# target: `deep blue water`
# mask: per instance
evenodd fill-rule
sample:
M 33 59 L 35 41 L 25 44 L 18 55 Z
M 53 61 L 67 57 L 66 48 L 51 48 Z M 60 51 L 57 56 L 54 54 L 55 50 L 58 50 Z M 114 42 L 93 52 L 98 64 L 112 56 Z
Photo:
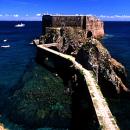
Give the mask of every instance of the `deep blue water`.
M 0 86 L 5 87 L 10 87 L 16 84 L 19 80 L 24 72 L 31 61 L 35 56 L 35 49 L 33 45 L 31 44 L 30 44 L 34 38 L 38 37 L 41 33 L 41 22 L 21 22 L 25 24 L 25 27 L 21 28 L 15 28 L 14 26 L 19 23 L 22 23 L 20 22 L 0 22 Z M 7 48 L 2 48 L 3 45 L 8 45 L 11 47 Z M 4 40 L 7 40 L 7 42 L 4 42 Z
M 2 105 L 4 104 L 2 100 L 6 98 L 6 92 L 8 92 L 8 88 L 10 91 L 10 88 L 19 86 L 23 80 L 24 77 L 25 82 L 28 81 L 28 77 L 33 75 L 35 72 L 39 74 L 38 79 L 40 77 L 44 78 L 46 76 L 44 75 L 45 74 L 41 75 L 39 73 L 43 71 L 47 73 L 46 70 L 37 64 L 35 62 L 36 53 L 36 49 L 32 42 L 35 38 L 39 38 L 42 32 L 42 22 L 28 22 L 22 21 L 23 24 L 25 24 L 25 27 L 17 28 L 15 26 L 16 24 L 20 24 L 22 22 L 5 22 L 1 21 L 0 24 L 0 107 L 2 106 L 3 110 L 7 107 L 11 107 L 6 104 L 6 106 Z M 9 121 L 8 117 L 7 116 L 2 114 L 0 110 L 0 123 L 2 123 L 3 124 L 5 128 L 7 128 L 11 130 L 26 130 L 28 129 L 23 127 L 25 126 L 18 125 L 13 123 L 14 122 Z M 53 130 L 50 128 L 41 128 L 44 130 Z M 10 46 L 6 48 L 2 47 L 5 46 Z M 31 85 L 32 82 L 29 80 Z M 64 129 L 58 129 L 61 130 L 66 130 Z M 34 71 L 38 70 L 37 71 L 37 72 Z M 26 83 L 23 84 L 26 85 Z
M 127 71 L 128 75 L 129 87 L 130 85 L 130 22 L 105 22 L 104 24 L 106 36 L 104 38 L 103 43 L 104 41 L 104 46 L 108 49 L 112 56 L 113 57 L 115 58 L 124 65 Z
M 41 22 L 22 22 L 26 24 L 26 26 L 22 28 L 15 28 L 14 26 L 20 22 L 2 22 L 4 21 L 0 22 L 0 87 L 1 86 L 10 87 L 14 85 L 18 82 L 24 71 L 26 71 L 26 67 L 30 64 L 31 60 L 35 57 L 35 48 L 31 43 L 33 39 L 39 37 L 42 31 L 41 28 Z M 125 65 L 126 69 L 128 72 L 128 80 L 130 80 L 130 22 L 105 22 L 105 31 L 106 35 L 103 41 L 105 46 L 110 52 L 112 56 Z M 10 47 L 8 48 L 1 48 L 4 45 L 10 45 Z M 8 42 L 4 42 L 5 38 Z

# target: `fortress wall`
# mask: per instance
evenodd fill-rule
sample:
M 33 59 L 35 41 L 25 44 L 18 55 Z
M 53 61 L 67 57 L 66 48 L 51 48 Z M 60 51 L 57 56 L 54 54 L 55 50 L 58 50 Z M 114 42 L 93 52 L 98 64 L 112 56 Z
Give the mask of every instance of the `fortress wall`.
M 102 21 L 97 18 L 93 16 L 55 16 L 47 15 L 43 15 L 42 21 L 43 23 L 43 34 L 47 33 L 46 32 L 46 27 L 53 27 L 57 28 L 68 27 L 72 27 L 76 28 L 77 27 L 86 30 L 86 34 L 89 30 L 90 31 L 94 34 L 92 35 L 96 38 L 105 36 L 104 35 L 104 25 Z

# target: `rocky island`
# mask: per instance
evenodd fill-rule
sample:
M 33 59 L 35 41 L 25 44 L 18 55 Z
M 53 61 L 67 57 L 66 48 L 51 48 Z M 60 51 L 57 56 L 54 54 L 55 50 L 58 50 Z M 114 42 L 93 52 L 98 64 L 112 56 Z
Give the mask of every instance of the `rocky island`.
M 10 97 L 10 104 L 13 106 L 9 112 L 10 119 L 21 124 L 36 127 L 36 128 L 43 127 L 67 128 L 67 126 L 73 130 L 86 128 L 87 129 L 98 129 L 102 126 L 104 130 L 110 130 L 109 127 L 112 130 L 119 130 L 115 120 L 112 115 L 102 95 L 109 96 L 115 96 L 123 92 L 128 92 L 129 90 L 126 86 L 125 79 L 126 81 L 126 74 L 125 67 L 120 63 L 113 58 L 108 51 L 98 39 L 101 39 L 104 35 L 104 26 L 102 21 L 97 18 L 93 16 L 56 16 L 44 15 L 42 27 L 43 27 L 43 35 L 39 39 L 34 41 L 37 47 L 37 56 L 36 58 L 37 62 L 45 66 L 50 71 L 54 74 L 49 80 L 47 77 L 41 77 L 40 81 L 42 84 L 42 78 L 45 82 L 49 81 L 51 85 L 48 85 L 47 88 L 41 85 L 42 86 L 29 87 L 29 85 L 23 85 L 22 87 L 14 89 Z M 101 111 L 105 111 L 107 118 L 103 116 Z M 64 84 L 64 87 L 60 84 L 57 83 L 57 80 Z M 33 74 L 32 78 L 37 78 L 37 74 Z M 109 126 L 107 126 L 107 122 L 110 122 Z M 96 95 L 94 89 L 96 89 Z M 94 105 L 95 111 L 93 108 Z M 102 93 L 100 91 L 101 88 Z
M 125 85 L 126 72 L 124 66 L 113 58 L 111 56 L 107 49 L 97 40 L 95 39 L 101 39 L 104 35 L 104 29 L 103 22 L 93 16 L 43 16 L 43 29 L 44 35 L 41 36 L 39 44 L 44 44 L 49 47 L 54 49 L 65 54 L 68 54 L 74 56 L 79 63 L 83 65 L 86 69 L 91 70 L 95 73 L 96 78 L 99 84 L 106 89 L 109 87 L 107 91 L 114 92 L 115 90 L 118 94 L 122 91 L 129 91 Z

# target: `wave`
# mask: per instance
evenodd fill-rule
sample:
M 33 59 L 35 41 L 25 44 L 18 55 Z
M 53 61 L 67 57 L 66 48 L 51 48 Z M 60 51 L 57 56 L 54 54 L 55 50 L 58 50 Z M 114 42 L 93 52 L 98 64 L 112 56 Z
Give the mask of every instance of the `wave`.
M 34 43 L 32 42 L 28 43 L 31 45 Z
M 104 38 L 102 39 L 107 39 L 112 38 L 115 36 L 111 34 L 105 34 Z

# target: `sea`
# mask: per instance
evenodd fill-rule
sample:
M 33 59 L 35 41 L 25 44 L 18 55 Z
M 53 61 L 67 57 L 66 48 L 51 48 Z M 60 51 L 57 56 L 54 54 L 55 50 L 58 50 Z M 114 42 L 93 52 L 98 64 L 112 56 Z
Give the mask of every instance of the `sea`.
M 39 37 L 42 33 L 42 22 L 38 21 L 0 21 L 0 94 L 2 94 L 4 90 L 4 89 L 8 91 L 8 89 L 19 84 L 20 79 L 22 79 L 22 77 L 28 70 L 29 66 L 30 66 L 35 63 L 35 66 L 39 67 L 35 61 L 36 53 L 36 49 L 32 42 L 35 39 Z M 105 32 L 105 36 L 102 40 L 104 46 L 108 49 L 112 56 L 124 65 L 128 73 L 128 86 L 130 89 L 130 22 L 105 22 L 104 24 Z M 130 104 L 129 99 L 112 99 L 108 101 L 110 104 L 111 109 L 116 119 L 117 117 L 117 121 L 122 130 L 129 130 L 130 128 L 130 111 L 129 113 L 130 108 Z M 7 119 L 3 117 L 1 113 L 0 114 L 0 123 L 3 123 L 4 127 L 10 130 L 24 130 L 24 128 L 23 127 L 11 122 Z M 23 27 L 15 27 L 15 25 L 19 24 L 22 23 L 26 25 Z M 118 109 L 120 109 L 119 113 Z M 3 108 L 4 110 L 4 105 Z M 47 129 L 50 130 L 52 129 Z
M 113 57 L 123 64 L 125 66 L 128 76 L 128 86 L 130 89 L 129 85 L 130 87 L 130 22 L 125 22 L 121 21 L 123 22 L 105 22 L 104 25 L 105 33 L 105 37 L 103 38 L 103 42 L 104 46 L 108 49 L 112 57 Z
M 15 85 L 19 80 L 23 73 L 26 69 L 27 66 L 35 56 L 35 49 L 33 45 L 32 44 L 33 39 L 38 38 L 40 35 L 42 30 L 41 29 L 41 22 L 22 22 L 24 25 L 25 23 L 25 27 L 17 28 L 14 26 L 16 25 L 20 23 L 21 23 L 21 22 L 9 22 L 3 21 L 1 22 L 0 23 L 0 86 L 6 87 L 10 87 Z

